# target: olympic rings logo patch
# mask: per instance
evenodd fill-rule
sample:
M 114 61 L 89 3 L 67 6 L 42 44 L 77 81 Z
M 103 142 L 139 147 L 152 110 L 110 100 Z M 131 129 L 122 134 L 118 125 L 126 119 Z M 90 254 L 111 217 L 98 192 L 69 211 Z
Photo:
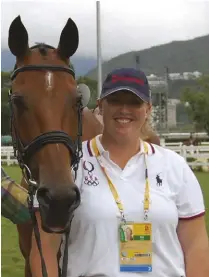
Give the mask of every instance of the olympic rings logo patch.
M 94 166 L 91 162 L 85 161 L 84 160 L 83 166 L 84 170 L 88 172 L 88 175 L 84 177 L 84 184 L 90 186 L 97 186 L 99 185 L 99 181 L 97 177 L 93 175 L 94 167 Z

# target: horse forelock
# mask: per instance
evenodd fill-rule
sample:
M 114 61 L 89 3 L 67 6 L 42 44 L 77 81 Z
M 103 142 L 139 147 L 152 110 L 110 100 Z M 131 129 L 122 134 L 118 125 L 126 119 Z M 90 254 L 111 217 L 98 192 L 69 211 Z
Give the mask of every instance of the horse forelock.
M 43 42 L 39 42 L 41 43 L 37 43 L 29 49 L 32 49 L 30 50 L 34 49 L 38 49 L 40 54 L 43 56 L 47 56 L 48 54 L 48 50 L 51 49 L 55 49 L 54 47 Z

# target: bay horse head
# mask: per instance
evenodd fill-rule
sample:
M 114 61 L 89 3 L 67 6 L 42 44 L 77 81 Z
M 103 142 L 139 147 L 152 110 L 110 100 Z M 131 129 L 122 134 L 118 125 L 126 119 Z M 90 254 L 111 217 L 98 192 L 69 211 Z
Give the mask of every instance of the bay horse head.
M 77 208 L 80 203 L 80 196 L 79 191 L 74 182 L 74 178 L 71 171 L 72 166 L 76 171 L 81 155 L 82 157 L 81 133 L 82 127 L 81 123 L 82 103 L 81 98 L 77 91 L 77 87 L 73 70 L 69 66 L 69 59 L 76 51 L 78 47 L 79 38 L 77 26 L 70 17 L 61 33 L 59 42 L 57 48 L 41 43 L 29 48 L 28 33 L 21 20 L 20 15 L 11 22 L 9 30 L 8 44 L 11 52 L 16 58 L 16 65 L 11 77 L 12 83 L 10 94 L 10 102 L 12 114 L 11 125 L 14 149 L 19 163 L 29 187 L 29 208 L 33 200 L 34 194 L 37 193 L 37 197 L 39 204 L 42 223 L 42 228 L 47 232 L 65 232 L 69 227 L 73 212 Z

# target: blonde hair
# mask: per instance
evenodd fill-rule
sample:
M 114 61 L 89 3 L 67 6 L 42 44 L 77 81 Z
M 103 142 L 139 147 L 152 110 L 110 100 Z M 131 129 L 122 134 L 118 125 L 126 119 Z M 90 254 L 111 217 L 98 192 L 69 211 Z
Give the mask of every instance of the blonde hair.
M 140 131 L 140 138 L 145 141 L 146 141 L 156 144 L 160 145 L 160 140 L 158 136 L 156 131 L 155 131 L 153 126 L 152 125 L 152 118 L 151 113 L 150 113 L 147 118 Z

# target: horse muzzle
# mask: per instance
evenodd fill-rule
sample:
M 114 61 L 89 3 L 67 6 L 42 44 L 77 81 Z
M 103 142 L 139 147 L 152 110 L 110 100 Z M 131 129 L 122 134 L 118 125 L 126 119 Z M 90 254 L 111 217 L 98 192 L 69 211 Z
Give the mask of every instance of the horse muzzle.
M 51 190 L 43 187 L 38 189 L 37 194 L 37 199 L 39 203 L 39 207 L 41 218 L 42 229 L 46 232 L 51 233 L 64 233 L 69 230 L 71 221 L 73 217 L 73 213 L 80 203 L 80 193 L 77 187 L 75 186 L 68 190 L 64 196 L 60 197 L 56 197 Z

